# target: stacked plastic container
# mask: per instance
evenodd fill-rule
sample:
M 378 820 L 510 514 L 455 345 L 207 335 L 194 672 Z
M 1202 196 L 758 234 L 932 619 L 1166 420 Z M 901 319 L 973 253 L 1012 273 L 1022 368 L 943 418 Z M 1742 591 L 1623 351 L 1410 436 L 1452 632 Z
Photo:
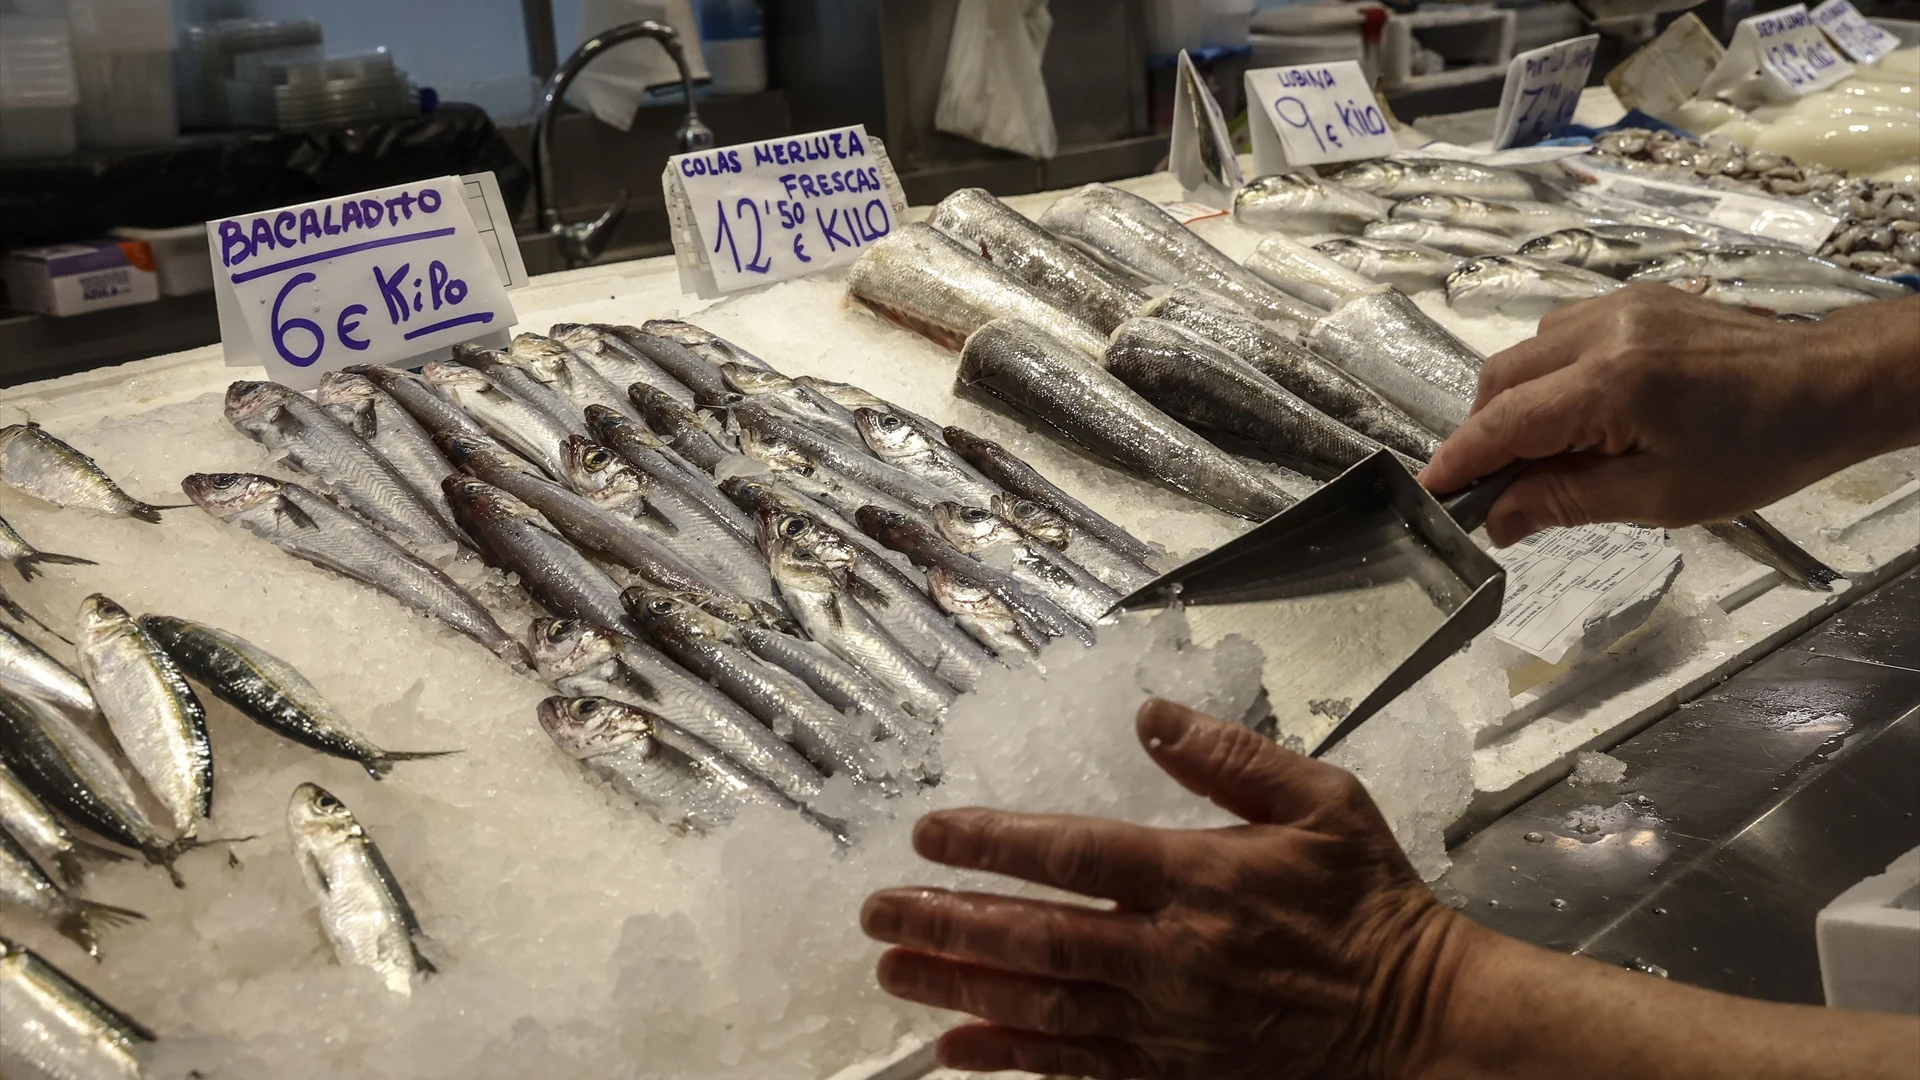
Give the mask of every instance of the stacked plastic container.
M 412 114 L 417 109 L 413 89 L 384 48 L 362 55 L 325 59 L 275 52 L 244 53 L 235 59 L 235 77 L 227 82 L 228 113 L 232 124 L 299 130 L 377 122 Z
M 170 0 L 71 0 L 74 64 L 81 98 L 76 121 L 81 146 L 111 148 L 148 146 L 170 142 L 178 132 L 173 66 L 176 37 Z
M 20 15 L 0 15 L 0 159 L 69 156 L 76 148 L 75 112 L 79 97 L 72 57 L 68 24 L 64 18 Z
M 200 127 L 224 127 L 230 123 L 227 83 L 235 77 L 238 57 L 263 52 L 290 59 L 303 58 L 317 60 L 323 58 L 322 27 L 313 19 L 283 20 L 230 19 L 185 27 L 181 34 L 182 49 L 177 70 L 181 118 L 185 124 Z

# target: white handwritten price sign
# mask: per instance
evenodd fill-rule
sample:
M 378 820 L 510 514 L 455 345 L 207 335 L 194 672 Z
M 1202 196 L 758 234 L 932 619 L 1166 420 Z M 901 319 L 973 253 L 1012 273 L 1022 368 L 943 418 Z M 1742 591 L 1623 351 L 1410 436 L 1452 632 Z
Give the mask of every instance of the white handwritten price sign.
M 670 158 L 662 180 L 683 287 L 705 297 L 794 278 L 853 261 L 872 243 L 891 233 L 906 214 L 906 200 L 882 145 L 859 126 L 679 155 Z
M 1498 150 L 1535 144 L 1571 121 L 1592 67 L 1598 35 L 1585 35 L 1515 55 L 1509 66 L 1496 118 L 1492 148 Z
M 1740 84 L 1758 70 L 1771 100 L 1787 102 L 1826 88 L 1854 73 L 1853 65 L 1842 59 L 1801 3 L 1741 20 L 1722 59 L 1699 92 L 1702 98 Z
M 1294 166 L 1341 162 L 1386 156 L 1400 149 L 1357 61 L 1343 61 L 1334 63 L 1260 69 L 1245 73 L 1256 171 L 1264 176 Z
M 1811 18 L 1847 56 L 1861 64 L 1872 64 L 1899 48 L 1900 40 L 1892 34 L 1868 21 L 1848 0 L 1829 0 L 1811 10 Z
M 516 318 L 502 277 L 519 265 L 517 248 L 501 262 L 504 241 L 482 235 L 468 206 L 468 181 L 449 176 L 207 223 L 225 357 L 230 366 L 261 364 L 273 380 L 302 390 L 316 386 L 324 373 L 355 364 L 413 365 L 443 354 L 454 344 L 479 338 L 503 339 Z

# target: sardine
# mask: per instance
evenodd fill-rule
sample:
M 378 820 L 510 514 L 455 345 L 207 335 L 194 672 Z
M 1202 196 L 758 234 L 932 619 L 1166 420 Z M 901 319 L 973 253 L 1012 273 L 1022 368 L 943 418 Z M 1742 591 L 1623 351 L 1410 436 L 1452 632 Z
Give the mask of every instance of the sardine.
M 165 615 L 143 615 L 137 623 L 193 679 L 252 720 L 282 736 L 326 754 L 359 763 L 376 781 L 386 776 L 397 762 L 442 757 L 459 751 L 390 751 L 382 749 L 351 725 L 295 667 L 238 636 L 211 626 Z
M 812 465 L 879 491 L 892 498 L 924 512 L 947 497 L 943 489 L 925 478 L 870 453 L 864 445 L 851 445 L 787 420 L 757 405 L 746 405 L 735 409 L 734 418 L 744 433 L 790 446 L 805 456 Z
M 1484 230 L 1515 238 L 1529 238 L 1557 230 L 1607 222 L 1606 219 L 1566 206 L 1530 200 L 1493 200 L 1454 195 L 1433 194 L 1413 196 L 1394 203 L 1391 210 L 1392 219 L 1426 221 L 1451 226 Z M 1447 246 L 1432 240 L 1419 240 L 1434 246 Z
M 642 472 L 610 449 L 575 437 L 568 442 L 568 485 L 579 495 L 610 512 L 636 520 L 655 514 L 675 530 L 671 550 L 683 556 L 689 565 L 727 588 L 758 596 L 769 595 L 764 559 L 754 540 L 736 532 L 731 517 L 719 517 L 706 502 L 689 497 L 684 491 Z M 724 503 L 726 498 L 714 489 L 714 498 Z
M 643 383 L 660 391 L 683 405 L 691 407 L 695 400 L 694 392 L 679 382 L 666 370 L 635 351 L 604 326 L 572 324 L 555 324 L 550 331 L 553 338 L 572 349 L 610 383 L 629 388 L 636 383 Z
M 525 362 L 528 372 L 568 401 L 583 414 L 586 408 L 596 405 L 614 410 L 638 422 L 641 417 L 628 397 L 623 384 L 616 384 L 567 346 L 551 338 L 524 332 L 513 339 L 510 351 L 517 358 Z
M 865 718 L 873 724 L 869 736 L 899 739 L 911 748 L 922 748 L 936 731 L 931 721 L 914 716 L 899 704 L 884 684 L 820 644 L 754 625 L 735 624 L 734 630 L 749 651 L 764 661 L 779 667 L 800 679 L 824 701 L 848 715 Z
M 1413 301 L 1389 286 L 1351 298 L 1317 324 L 1307 342 L 1313 350 L 1394 404 L 1420 425 L 1438 435 L 1448 435 L 1465 420 L 1477 392 L 1479 371 L 1485 359 L 1419 309 Z
M 923 521 L 929 521 L 928 512 L 850 477 L 835 472 L 827 465 L 817 461 L 779 432 L 750 428 L 743 431 L 742 447 L 748 457 L 769 467 L 782 484 L 829 509 L 838 516 L 850 520 L 863 506 L 874 505 Z M 929 498 L 924 501 L 929 506 L 939 499 Z
M 40 551 L 27 542 L 4 518 L 0 518 L 0 560 L 11 564 L 25 581 L 31 581 L 40 570 L 41 564 L 56 565 L 97 565 L 94 561 L 80 557 Z
M 731 362 L 767 370 L 774 370 L 766 361 L 728 340 L 687 322 L 671 319 L 646 320 L 640 327 L 642 331 L 679 343 L 717 368 Z
M 1314 245 L 1315 249 L 1334 261 L 1377 283 L 1391 285 L 1409 293 L 1442 286 L 1446 276 L 1460 265 L 1460 256 L 1420 243 L 1398 240 L 1338 237 Z
M 718 369 L 729 390 L 752 402 L 767 405 L 795 420 L 845 441 L 858 443 L 860 436 L 851 411 L 826 396 L 813 386 L 769 370 L 728 363 Z
M 565 695 L 611 697 L 650 710 L 725 755 L 787 797 L 802 804 L 819 797 L 825 779 L 801 755 L 731 699 L 645 642 L 616 637 L 578 620 L 538 618 L 529 628 L 530 645 L 541 675 Z
M 96 592 L 82 602 L 76 646 L 79 667 L 114 736 L 135 769 L 171 817 L 174 828 L 184 838 L 194 838 L 201 821 L 211 816 L 213 795 L 213 758 L 202 706 L 175 660 L 119 605 Z
M 430 435 L 446 432 L 482 435 L 487 433 L 474 418 L 430 385 L 419 375 L 378 365 L 358 365 L 341 369 L 343 373 L 358 375 L 368 379 L 392 398 Z
M 1080 363 L 1070 348 L 1034 327 L 1011 321 L 995 321 L 974 335 L 962 351 L 956 385 L 980 390 L 1053 427 L 1083 447 L 1119 465 L 1153 477 L 1223 511 L 1260 521 L 1293 504 L 1293 498 L 1155 407 L 1113 375 Z
M 522 584 L 544 608 L 558 615 L 580 619 L 613 633 L 638 637 L 638 631 L 618 602 L 619 587 L 596 565 L 557 532 L 536 511 L 508 493 L 479 479 L 451 475 L 443 485 L 458 519 L 479 544 L 489 563 L 517 574 Z
M 1245 266 L 1268 283 L 1307 303 L 1323 309 L 1331 309 L 1348 296 L 1372 287 L 1374 282 L 1356 273 L 1337 262 L 1287 236 L 1273 235 L 1264 239 L 1246 259 Z
M 1667 279 L 1667 284 L 1686 292 L 1727 305 L 1774 315 L 1820 316 L 1843 308 L 1881 302 L 1866 292 L 1825 283 L 1798 283 L 1703 277 Z
M 1049 481 L 1018 456 L 1000 445 L 957 426 L 944 429 L 946 441 L 966 460 L 1005 491 L 1043 506 L 1102 544 L 1147 566 L 1153 566 L 1159 554 L 1121 527 L 1109 521 Z
M 1006 271 L 1037 293 L 1105 334 L 1109 334 L 1147 299 L 1143 292 L 1084 253 L 1046 231 L 983 189 L 969 188 L 956 191 L 936 205 L 926 222 Z
M 646 425 L 630 421 L 610 410 L 589 406 L 586 415 L 599 443 L 612 450 L 650 479 L 676 489 L 685 497 L 699 503 L 714 518 L 721 521 L 743 538 L 751 540 L 754 528 L 751 520 L 720 491 L 710 475 L 686 462 Z
M 1262 454 L 1315 477 L 1330 478 L 1382 448 L 1381 444 L 1342 424 L 1284 388 L 1243 359 L 1179 324 L 1150 317 L 1131 320 L 1117 331 L 1107 353 L 1108 371 L 1180 422 L 1199 430 L 1223 432 L 1249 443 Z
M 525 360 L 517 356 L 468 343 L 453 346 L 452 361 L 482 372 L 500 389 L 540 412 L 553 423 L 573 434 L 586 434 L 580 408 L 557 390 L 539 379 Z
M 1100 331 L 1035 292 L 997 264 L 987 261 L 954 239 L 923 223 L 908 223 L 867 249 L 853 265 L 848 278 L 848 293 L 888 320 L 924 335 L 943 347 L 958 350 L 970 334 L 996 318 L 1015 317 L 1054 329 L 1063 340 L 1083 355 L 1089 365 L 1095 363 L 1105 339 Z
M 71 888 L 82 884 L 89 862 L 124 862 L 126 855 L 78 839 L 33 790 L 4 762 L 4 755 L 0 755 L 0 834 L 9 834 L 44 867 L 50 867 L 64 886 Z
M 1044 642 L 1011 608 L 989 590 L 947 568 L 937 566 L 928 571 L 929 591 L 936 603 L 953 617 L 966 631 L 991 649 L 998 658 L 1011 665 L 1023 664 L 1037 659 Z
M 290 554 L 373 587 L 419 613 L 441 621 L 511 663 L 526 665 L 527 659 L 519 644 L 499 626 L 492 615 L 447 575 L 408 552 L 323 497 L 296 484 L 269 477 L 245 474 L 195 474 L 183 479 L 182 488 L 190 498 L 217 519 L 238 524 Z
M 1556 308 L 1609 293 L 1621 287 L 1620 282 L 1595 271 L 1522 255 L 1493 255 L 1468 259 L 1446 279 L 1447 303 L 1452 307 L 1467 314 L 1499 314 L 1533 320 Z
M 141 1070 L 135 1044 L 155 1042 L 156 1036 L 141 1024 L 117 1010 L 28 948 L 0 937 L 0 1065 L 10 1077 L 86 1080 L 138 1080 Z
M 654 335 L 632 326 L 605 326 L 600 328 L 610 333 L 633 353 L 649 361 L 668 373 L 674 381 L 692 390 L 696 401 L 720 397 L 728 391 L 716 368 L 687 347 L 671 339 Z
M 59 661 L 42 650 L 33 642 L 0 625 L 0 687 L 53 705 L 77 720 L 84 720 L 96 714 L 97 706 L 84 681 Z
M 717 751 L 694 758 L 673 746 L 676 741 L 685 746 L 694 740 L 682 731 L 677 741 L 667 734 L 671 722 L 639 707 L 605 697 L 549 697 L 538 706 L 538 720 L 558 748 L 591 772 L 603 778 L 665 826 L 676 832 L 703 833 L 731 822 L 749 804 L 790 805 L 784 798 Z
M 1825 285 L 1865 293 L 1876 299 L 1898 299 L 1916 295 L 1902 284 L 1844 268 L 1826 259 L 1789 249 L 1758 247 L 1731 247 L 1723 248 L 1695 248 L 1664 256 L 1630 276 L 1628 281 L 1670 281 L 1695 277 L 1737 279 L 1750 283 L 1771 283 Z
M 1364 239 L 1415 243 L 1463 256 L 1474 256 L 1490 254 L 1512 254 L 1518 249 L 1519 242 L 1509 237 L 1482 229 L 1446 224 L 1434 221 L 1394 219 L 1371 224 L 1361 231 Z
M 1843 577 L 1781 532 L 1757 513 L 1748 513 L 1726 522 L 1706 524 L 1707 531 L 1753 559 L 1778 571 L 1784 579 L 1802 588 L 1820 591 L 1831 591 L 1833 581 Z
M 762 477 L 734 475 L 720 482 L 719 488 L 754 524 L 754 538 L 764 554 L 766 549 L 761 530 L 768 513 L 783 511 L 812 518 L 898 570 L 905 562 L 904 558 L 889 558 L 890 550 L 859 531 L 857 526 L 825 504 L 806 495 L 791 485 L 789 476 L 770 472 Z M 901 572 L 917 588 L 911 570 Z
M 629 389 L 631 400 L 641 412 L 647 423 L 685 461 L 698 468 L 709 471 L 738 450 L 737 445 L 730 445 L 689 405 L 656 387 L 636 382 Z
M 340 800 L 313 783 L 302 783 L 294 790 L 287 809 L 287 825 L 303 880 L 319 905 L 320 923 L 340 963 L 373 969 L 392 993 L 410 996 L 413 976 L 431 974 L 437 970 L 419 948 L 420 923 L 378 846 Z
M 4 829 L 0 829 L 0 903 L 26 911 L 45 921 L 92 956 L 99 958 L 99 930 L 146 918 L 138 912 L 82 899 L 61 888 L 32 859 L 24 847 Z M 13 1016 L 0 1016 L 0 1025 L 12 1024 Z
M 0 483 L 59 507 L 83 510 L 113 516 L 128 516 L 158 524 L 160 511 L 179 507 L 151 505 L 131 497 L 100 469 L 93 459 L 42 429 L 38 424 L 31 422 L 0 427 Z
M 1200 290 L 1178 288 L 1143 308 L 1140 315 L 1181 325 L 1244 360 L 1286 390 L 1342 424 L 1413 459 L 1426 461 L 1439 446 L 1440 438 L 1368 386 L 1303 345 L 1292 341 L 1265 325 Z
M 860 436 L 868 448 L 881 459 L 915 475 L 958 501 L 984 507 L 1001 491 L 941 440 L 929 438 L 920 428 L 893 414 L 861 408 L 855 414 Z
M 1558 230 L 1529 240 L 1520 246 L 1518 253 L 1525 256 L 1546 259 L 1620 278 L 1661 257 L 1693 250 L 1702 244 L 1702 237 L 1687 232 L 1650 226 L 1623 225 L 1594 225 Z
M 1234 194 L 1233 219 L 1244 227 L 1262 230 L 1302 233 L 1359 232 L 1366 224 L 1387 218 L 1393 202 L 1357 189 L 1347 188 L 1304 173 L 1282 173 L 1255 178 Z
M 864 532 L 904 555 L 927 571 L 939 566 L 994 594 L 1039 632 L 1051 637 L 1069 636 L 1090 647 L 1095 643 L 1092 630 L 1051 600 L 1028 589 L 1004 571 L 997 570 L 959 551 L 933 528 L 876 507 L 866 507 L 858 514 L 858 524 Z
M 344 372 L 330 372 L 323 378 L 315 398 L 320 406 L 367 445 L 398 474 L 412 492 L 421 500 L 448 535 L 464 542 L 440 489 L 441 480 L 455 471 L 439 452 L 426 429 L 367 375 Z
M 947 502 L 936 509 L 935 520 L 943 537 L 961 551 L 995 569 L 1002 570 L 1033 591 L 1048 597 L 1084 623 L 1095 624 L 1109 613 L 1122 596 L 1056 550 L 1029 535 L 990 510 Z
M 1106 546 L 1063 517 L 1031 500 L 996 495 L 989 507 L 994 513 L 1008 520 L 1028 535 L 1062 553 L 1101 582 L 1123 595 L 1129 595 L 1158 576 L 1152 568 L 1130 556 Z
M 1085 249 L 1094 257 L 1148 282 L 1166 285 L 1189 284 L 1209 290 L 1249 309 L 1258 317 L 1304 328 L 1319 314 L 1315 309 L 1279 292 L 1150 201 L 1105 184 L 1090 184 L 1056 201 L 1038 220 L 1043 227 Z
M 552 476 L 564 475 L 564 462 L 561 449 L 567 437 L 575 432 L 494 383 L 489 376 L 469 366 L 448 361 L 433 361 L 423 366 L 422 375 L 428 386 L 442 394 L 477 421 L 483 432 L 547 471 Z M 435 437 L 444 437 L 450 432 L 435 429 Z
M 1534 199 L 1534 187 L 1524 175 L 1509 169 L 1441 158 L 1395 157 L 1362 161 L 1335 168 L 1322 177 L 1331 183 L 1390 199 L 1398 199 L 1427 194 L 1457 195 L 1482 199 Z

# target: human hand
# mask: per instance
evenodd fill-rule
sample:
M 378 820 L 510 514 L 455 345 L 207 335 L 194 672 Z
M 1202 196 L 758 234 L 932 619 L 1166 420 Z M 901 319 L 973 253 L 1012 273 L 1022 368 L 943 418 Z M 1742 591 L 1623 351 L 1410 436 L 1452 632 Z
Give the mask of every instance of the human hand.
M 1784 323 L 1688 295 L 1665 284 L 1640 284 L 1551 313 L 1541 320 L 1537 336 L 1487 360 L 1471 417 L 1440 448 L 1420 478 L 1432 491 L 1452 492 L 1519 459 L 1543 459 L 1519 477 L 1496 503 L 1486 525 L 1493 542 L 1504 546 L 1544 527 L 1618 520 L 1670 527 L 1727 519 L 1763 506 L 1858 460 L 1894 448 L 1912 435 L 1916 404 L 1912 332 L 1920 313 L 1912 299 L 1852 309 L 1813 323 Z M 1906 420 L 1889 415 L 1889 405 L 1904 405 Z
M 980 1017 L 941 1038 L 938 1055 L 948 1067 L 1082 1075 L 1099 1078 L 1410 1076 L 1434 1049 L 1447 995 L 1474 928 L 1434 898 L 1407 861 L 1364 789 L 1351 774 L 1286 750 L 1244 728 L 1157 699 L 1141 709 L 1137 735 L 1157 763 L 1184 786 L 1249 822 L 1213 830 L 1164 830 L 1107 820 L 968 809 L 928 814 L 914 830 L 915 849 L 935 863 L 1000 873 L 1116 903 L 1095 907 L 930 888 L 890 889 L 871 896 L 860 913 L 866 934 L 894 946 L 879 960 L 878 979 L 895 996 Z

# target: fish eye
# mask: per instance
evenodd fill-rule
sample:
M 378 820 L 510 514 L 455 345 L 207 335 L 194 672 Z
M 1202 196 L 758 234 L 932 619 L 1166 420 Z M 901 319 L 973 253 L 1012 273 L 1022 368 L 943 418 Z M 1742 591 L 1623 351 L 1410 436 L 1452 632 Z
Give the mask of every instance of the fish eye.
M 573 704 L 573 711 L 577 717 L 590 718 L 602 709 L 602 702 L 594 698 L 581 698 L 575 700 Z
M 781 532 L 785 535 L 791 537 L 797 537 L 807 532 L 809 528 L 809 524 L 801 518 L 793 517 L 787 519 L 781 527 Z
M 963 520 L 972 523 L 978 523 L 986 521 L 991 516 L 987 511 L 977 508 L 968 508 L 963 510 L 961 516 Z
M 609 451 L 602 449 L 597 449 L 587 453 L 583 460 L 588 467 L 595 470 L 604 469 L 612 463 L 612 455 Z
M 883 414 L 877 421 L 878 425 L 884 430 L 891 431 L 898 429 L 903 425 L 903 421 L 899 418 L 890 414 Z
M 650 613 L 663 616 L 671 613 L 674 608 L 674 601 L 666 598 L 659 598 L 649 602 L 647 608 Z
M 549 642 L 558 643 L 573 635 L 577 629 L 579 624 L 577 620 L 567 619 L 553 620 L 548 627 L 545 636 Z
M 343 805 L 331 794 L 323 790 L 317 790 L 313 800 L 315 806 L 327 811 L 344 809 Z

